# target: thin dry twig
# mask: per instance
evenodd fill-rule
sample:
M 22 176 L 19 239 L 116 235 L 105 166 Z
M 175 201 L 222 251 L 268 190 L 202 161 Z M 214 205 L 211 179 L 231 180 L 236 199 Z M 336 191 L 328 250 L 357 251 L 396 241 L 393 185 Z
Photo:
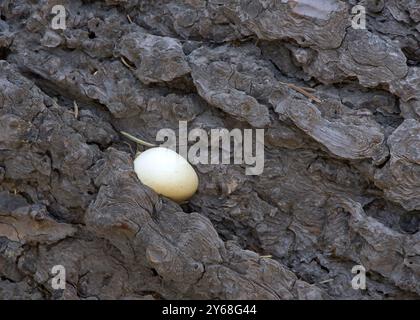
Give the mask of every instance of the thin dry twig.
M 294 84 L 290 83 L 285 83 L 281 82 L 281 83 L 298 92 L 304 95 L 310 99 L 318 103 L 320 103 L 322 102 L 319 98 L 308 92 L 308 91 L 312 91 L 315 92 L 315 90 L 311 88 L 308 88 L 300 87 Z
M 73 102 L 74 110 L 74 114 L 76 119 L 78 119 L 79 113 L 79 108 L 75 100 Z
M 131 153 L 134 154 L 134 151 L 132 147 L 128 142 L 124 141 L 122 143 L 128 146 L 130 150 Z
M 330 278 L 332 279 L 328 279 L 320 282 L 317 284 L 321 284 L 328 283 L 334 281 L 334 279 Z
M 299 87 L 309 92 L 316 92 L 316 89 L 315 88 L 307 87 Z
M 130 16 L 130 15 L 127 14 L 127 18 L 130 24 L 134 23 L 133 22 Z
M 156 147 L 157 145 L 150 143 L 135 137 L 132 135 L 126 132 L 122 131 L 120 131 L 120 133 L 132 141 L 136 142 L 138 144 L 150 147 Z
M 125 58 L 121 56 L 120 58 L 123 64 L 130 69 L 134 69 L 125 59 Z

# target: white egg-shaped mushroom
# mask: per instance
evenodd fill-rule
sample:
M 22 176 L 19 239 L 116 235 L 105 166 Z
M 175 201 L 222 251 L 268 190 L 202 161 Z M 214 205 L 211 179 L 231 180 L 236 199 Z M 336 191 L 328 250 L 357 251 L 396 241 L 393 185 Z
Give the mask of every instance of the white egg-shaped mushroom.
M 151 188 L 157 193 L 167 197 L 177 202 L 181 202 L 191 198 L 198 188 L 198 177 L 193 167 L 189 164 L 187 160 L 174 151 L 170 149 L 162 147 L 155 147 L 147 150 L 139 154 L 134 161 L 134 169 L 141 182 Z

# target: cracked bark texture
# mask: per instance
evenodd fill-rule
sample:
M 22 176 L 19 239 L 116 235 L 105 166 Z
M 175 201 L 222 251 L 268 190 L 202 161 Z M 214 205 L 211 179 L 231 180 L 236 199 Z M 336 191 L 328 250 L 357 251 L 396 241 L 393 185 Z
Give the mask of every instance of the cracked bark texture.
M 362 1 L 318 0 L 273 1 L 159 0 L 53 1 L 1 0 L 0 13 L 0 299 L 420 299 L 420 6 L 416 0 Z M 189 128 L 201 128 L 207 131 L 216 128 L 265 128 L 265 169 L 260 176 L 247 176 L 241 165 L 196 165 L 200 180 L 199 192 L 187 203 L 181 206 L 158 195 L 139 182 L 132 168 L 136 148 L 119 134 L 120 129 L 153 142 L 159 128 L 177 129 L 179 120 L 187 120 Z M 359 3 L 367 7 L 367 30 L 351 29 L 351 7 Z M 355 290 L 351 288 L 352 267 L 359 263 L 367 269 L 367 290 Z M 65 4 L 67 29 L 53 31 L 51 8 L 56 4 Z M 51 289 L 52 266 L 63 265 L 67 271 L 67 289 Z

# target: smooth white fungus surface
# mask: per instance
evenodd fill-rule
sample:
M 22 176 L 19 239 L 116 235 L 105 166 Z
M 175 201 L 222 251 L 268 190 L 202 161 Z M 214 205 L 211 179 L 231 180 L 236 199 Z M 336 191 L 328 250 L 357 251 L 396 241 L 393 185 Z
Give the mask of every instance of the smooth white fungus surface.
M 155 147 L 147 150 L 138 155 L 134 161 L 134 169 L 141 182 L 151 188 L 157 193 L 167 197 L 177 202 L 181 202 L 190 198 L 196 191 L 198 187 L 198 177 L 195 171 L 188 161 L 178 154 L 170 149 L 161 147 Z

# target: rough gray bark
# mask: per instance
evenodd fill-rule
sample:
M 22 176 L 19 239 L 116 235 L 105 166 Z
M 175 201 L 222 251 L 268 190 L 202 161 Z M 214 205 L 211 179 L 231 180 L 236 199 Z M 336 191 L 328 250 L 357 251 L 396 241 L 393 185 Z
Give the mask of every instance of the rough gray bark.
M 61 1 L 68 13 L 66 30 L 51 29 L 53 1 L 1 0 L 0 11 L 0 299 L 144 299 L 345 299 L 420 299 L 420 8 L 417 0 L 360 1 L 368 10 L 367 30 L 355 30 L 350 27 L 351 8 L 357 1 L 324 0 L 266 1 L 145 0 Z M 185 205 L 179 205 L 154 193 L 139 182 L 132 168 L 135 148 L 118 133 L 121 129 L 152 142 L 160 128 L 178 128 L 178 120 L 187 120 L 190 128 L 265 128 L 265 169 L 261 176 L 247 176 L 242 165 L 196 165 L 200 178 L 199 192 Z M 51 289 L 51 267 L 60 264 L 67 268 L 67 290 Z M 368 270 L 366 291 L 351 289 L 352 267 L 359 263 Z

